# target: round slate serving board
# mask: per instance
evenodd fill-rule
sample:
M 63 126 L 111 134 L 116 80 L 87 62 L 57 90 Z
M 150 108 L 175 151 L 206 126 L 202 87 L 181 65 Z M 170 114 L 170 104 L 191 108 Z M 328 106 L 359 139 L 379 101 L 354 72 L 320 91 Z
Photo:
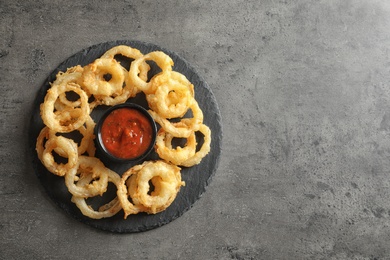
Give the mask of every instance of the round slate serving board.
M 34 171 L 50 197 L 57 205 L 74 218 L 88 225 L 102 230 L 120 233 L 142 232 L 159 227 L 172 221 L 180 216 L 192 207 L 205 191 L 218 166 L 221 153 L 222 135 L 222 126 L 220 112 L 215 97 L 207 84 L 198 74 L 191 65 L 178 55 L 153 44 L 136 41 L 121 40 L 94 45 L 75 54 L 59 65 L 50 75 L 38 92 L 33 108 L 29 132 L 30 147 L 32 154 Z M 209 154 L 202 160 L 200 164 L 189 168 L 182 168 L 182 178 L 186 184 L 180 191 L 173 203 L 164 211 L 154 215 L 143 214 L 131 215 L 126 219 L 123 218 L 123 211 L 110 218 L 96 220 L 83 216 L 78 208 L 71 201 L 71 196 L 64 183 L 64 178 L 56 176 L 48 171 L 40 162 L 35 151 L 36 140 L 40 131 L 44 126 L 40 114 L 39 106 L 43 101 L 47 91 L 50 87 L 49 82 L 52 82 L 59 71 L 64 71 L 68 68 L 77 65 L 85 66 L 101 56 L 107 50 L 118 45 L 127 45 L 138 49 L 145 54 L 152 51 L 161 50 L 170 56 L 174 62 L 173 70 L 177 71 L 185 75 L 193 83 L 195 90 L 195 98 L 204 114 L 204 122 L 211 130 L 211 149 Z M 96 157 L 100 158 L 107 167 L 121 174 L 134 165 L 128 165 L 114 163 L 107 160 L 97 151 Z M 134 98 L 129 99 L 128 102 L 134 102 L 148 109 L 144 94 L 140 93 Z M 91 114 L 92 118 L 97 122 L 102 113 L 109 107 L 99 106 Z M 158 159 L 157 153 L 153 152 L 144 160 L 151 160 Z M 115 197 L 115 189 L 110 188 L 111 196 Z M 158 72 L 152 68 L 150 75 Z

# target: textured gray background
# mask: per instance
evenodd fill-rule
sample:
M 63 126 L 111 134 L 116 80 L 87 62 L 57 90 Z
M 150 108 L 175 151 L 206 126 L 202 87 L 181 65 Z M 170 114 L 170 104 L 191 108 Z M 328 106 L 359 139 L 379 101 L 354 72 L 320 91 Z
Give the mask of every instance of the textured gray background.
M 0 0 L 0 86 L 1 90 L 0 125 L 0 259 L 307 259 L 390 259 L 390 109 L 390 0 L 330 0 L 164 1 L 48 1 Z M 48 199 L 32 169 L 27 138 L 29 115 L 36 93 L 50 72 L 66 58 L 84 48 L 97 43 L 119 39 L 131 39 L 151 42 L 176 52 L 191 63 L 209 84 L 220 106 L 224 128 L 223 150 L 219 168 L 206 192 L 190 211 L 168 225 L 144 233 L 120 235 L 95 230 L 72 219 Z

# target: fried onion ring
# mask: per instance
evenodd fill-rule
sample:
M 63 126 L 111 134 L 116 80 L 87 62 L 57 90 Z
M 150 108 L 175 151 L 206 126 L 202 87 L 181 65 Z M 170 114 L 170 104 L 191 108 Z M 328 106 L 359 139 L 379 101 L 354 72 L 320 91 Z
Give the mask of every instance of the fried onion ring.
M 157 161 L 146 164 L 137 174 L 136 180 L 137 184 L 137 188 L 134 194 L 133 200 L 136 200 L 144 206 L 148 208 L 147 212 L 153 214 L 157 213 L 164 210 L 171 205 L 179 190 L 184 184 L 181 180 L 180 168 L 174 165 L 166 163 L 163 161 Z M 150 188 L 149 181 L 153 181 L 156 188 L 149 194 Z
M 139 213 L 141 210 L 141 208 L 135 205 L 131 202 L 129 201 L 129 197 L 127 188 L 126 183 L 127 179 L 132 175 L 137 174 L 138 172 L 147 162 L 142 163 L 144 164 L 134 166 L 126 171 L 126 172 L 122 174 L 121 180 L 118 186 L 117 195 L 120 202 L 124 211 L 124 219 L 125 219 L 130 215 Z
M 154 93 L 146 95 L 147 100 L 150 108 L 156 112 L 162 117 L 169 119 L 171 118 L 175 118 L 184 116 L 194 100 L 194 93 L 193 86 L 183 74 L 174 71 L 170 71 L 161 74 L 153 78 L 152 81 L 153 88 L 157 89 Z
M 195 165 L 200 163 L 203 158 L 208 154 L 210 150 L 211 140 L 211 131 L 207 125 L 201 124 L 198 131 L 202 133 L 204 137 L 204 140 L 202 145 L 200 149 L 196 152 L 194 156 L 191 157 L 185 161 L 179 164 L 182 166 L 187 167 L 191 167 Z
M 67 69 L 66 72 L 58 72 L 56 76 L 56 80 L 51 84 L 51 86 L 58 85 L 65 85 L 69 83 L 74 83 L 79 85 L 82 84 L 81 76 L 84 69 L 84 68 L 79 65 L 75 66 Z M 67 106 L 75 107 L 80 106 L 81 102 L 79 100 L 75 101 L 71 101 L 66 98 L 66 94 L 62 92 L 59 96 L 59 101 L 63 104 Z
M 198 131 L 203 134 L 203 144 L 197 152 L 196 149 L 196 141 L 195 132 L 198 132 L 194 130 L 187 139 L 187 141 L 184 147 L 179 146 L 175 148 L 172 147 L 172 141 L 174 137 L 172 134 L 168 133 L 162 128 L 159 131 L 156 140 L 156 151 L 160 158 L 178 165 L 186 167 L 190 167 L 200 163 L 201 160 L 208 154 L 210 150 L 211 140 L 211 131 L 206 125 L 202 124 L 198 127 Z M 184 119 L 179 123 L 174 124 L 186 124 L 186 119 Z
M 42 158 L 42 162 L 48 170 L 54 174 L 59 176 L 63 176 L 67 173 L 74 169 L 77 169 L 78 161 L 77 144 L 72 140 L 61 136 L 57 136 L 53 135 L 47 141 L 45 145 L 45 149 L 43 150 L 41 158 Z M 63 156 L 68 159 L 66 163 L 57 163 L 52 153 L 57 147 L 67 154 Z M 42 135 L 46 134 L 43 131 Z
M 185 124 L 176 124 L 161 116 L 153 110 L 148 110 L 148 111 L 156 122 L 167 132 L 171 134 L 176 137 L 188 137 L 193 131 L 197 131 L 199 129 L 199 125 L 203 123 L 203 113 L 198 104 L 195 100 L 191 104 L 190 108 L 192 112 L 193 116 L 192 118 L 186 118 L 181 120 L 181 122 L 185 122 Z
M 36 147 L 37 154 L 40 161 L 42 162 L 42 156 L 45 149 L 45 142 L 52 136 L 56 134 L 46 126 L 40 131 L 40 132 L 37 138 Z
M 136 59 L 141 57 L 144 55 L 137 49 L 133 48 L 129 46 L 123 45 L 117 45 L 106 51 L 101 57 L 101 58 L 105 58 L 112 59 L 117 55 L 122 55 L 129 58 L 134 59 Z
M 70 193 L 75 196 L 80 197 L 92 197 L 97 195 L 101 195 L 106 191 L 108 183 L 108 174 L 109 169 L 105 167 L 103 163 L 99 159 L 95 157 L 79 156 L 79 167 L 74 171 L 66 173 L 65 178 L 65 183 Z M 77 180 L 85 175 L 92 175 L 92 182 L 82 186 L 77 185 Z
M 123 102 L 127 99 L 136 95 L 140 90 L 133 85 L 129 79 L 128 75 L 128 71 L 126 69 L 125 76 L 125 86 L 122 94 L 114 98 L 110 97 L 104 97 L 102 101 L 106 105 L 113 105 L 118 104 Z M 100 58 L 109 58 L 114 59 L 116 55 L 121 55 L 128 58 L 135 60 L 141 58 L 143 55 L 139 50 L 128 46 L 123 45 L 119 45 L 112 48 L 105 52 Z M 138 75 L 140 79 L 146 81 L 148 77 L 148 71 L 150 70 L 150 66 L 145 62 L 140 63 L 139 70 L 139 75 Z M 125 100 L 125 95 L 127 97 Z
M 161 161 L 149 161 L 145 162 L 141 165 L 138 165 L 131 168 L 123 174 L 118 190 L 118 197 L 120 200 L 125 213 L 125 218 L 131 214 L 135 214 L 141 211 L 151 214 L 155 214 L 164 210 L 171 205 L 181 187 L 186 184 L 181 179 L 180 167 Z M 150 188 L 149 181 L 151 181 L 155 189 L 150 193 Z M 129 200 L 131 197 L 132 203 Z
M 129 72 L 129 81 L 136 87 L 140 90 L 147 94 L 153 92 L 151 87 L 152 85 L 150 81 L 148 82 L 140 77 L 141 67 L 145 62 L 149 60 L 155 62 L 160 68 L 163 72 L 168 71 L 172 71 L 172 67 L 174 63 L 172 59 L 168 55 L 161 51 L 155 51 L 147 54 L 133 61 L 131 64 Z
M 83 136 L 78 145 L 78 155 L 82 155 L 87 152 L 89 156 L 94 156 L 94 145 L 93 141 L 95 137 L 94 132 L 95 123 L 93 119 L 89 116 L 87 120 L 86 119 L 85 127 L 84 125 L 77 129 L 72 132 L 76 131 L 80 133 Z M 63 150 L 59 149 L 55 149 L 55 150 L 59 155 L 63 156 L 64 152 Z
M 158 132 L 156 139 L 156 151 L 160 158 L 172 163 L 178 165 L 195 155 L 197 142 L 196 141 L 195 133 L 193 130 L 187 139 L 186 143 L 185 143 L 184 147 L 178 146 L 175 148 L 172 147 L 172 140 L 174 137 L 173 135 L 167 132 L 162 128 Z M 185 127 L 188 126 L 183 123 L 179 122 L 174 125 L 181 125 Z
M 85 197 L 72 196 L 72 202 L 79 208 L 83 215 L 94 219 L 98 219 L 111 217 L 118 213 L 122 208 L 118 197 L 116 197 L 106 204 L 102 205 L 98 210 L 95 210 L 87 204 Z M 108 175 L 108 181 L 113 183 L 117 187 L 120 181 L 120 176 L 112 171 L 107 171 Z M 78 181 L 76 185 L 82 187 L 89 184 L 92 180 L 92 175 L 83 175 Z
M 40 105 L 41 116 L 44 123 L 47 126 L 52 130 L 58 132 L 70 132 L 78 128 L 84 124 L 90 112 L 88 101 L 88 97 L 84 91 L 77 85 L 73 83 L 69 83 L 65 85 L 55 85 L 50 88 L 47 92 L 44 102 Z M 80 98 L 80 108 L 57 110 L 59 111 L 54 111 L 55 109 L 54 105 L 60 94 L 64 93 L 67 91 L 72 91 L 78 94 Z
M 119 95 L 122 93 L 122 89 L 125 79 L 124 70 L 122 66 L 115 59 L 111 59 L 99 58 L 92 63 L 86 66 L 84 69 L 82 77 L 83 77 L 83 85 L 86 90 L 88 94 L 99 96 L 104 96 Z M 112 77 L 108 80 L 104 79 L 106 75 L 110 75 Z

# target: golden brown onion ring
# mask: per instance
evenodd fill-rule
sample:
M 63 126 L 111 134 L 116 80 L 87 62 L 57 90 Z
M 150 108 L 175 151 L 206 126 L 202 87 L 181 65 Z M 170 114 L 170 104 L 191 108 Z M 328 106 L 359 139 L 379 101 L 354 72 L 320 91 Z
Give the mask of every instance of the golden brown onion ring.
M 143 55 L 139 50 L 125 45 L 119 45 L 110 49 L 103 54 L 100 58 L 109 58 L 113 59 L 117 55 L 121 55 L 128 58 L 135 60 L 141 58 Z M 123 93 L 121 95 L 114 98 L 112 97 L 106 97 L 102 99 L 103 104 L 108 105 L 113 105 L 121 103 L 125 101 L 123 96 L 127 96 L 127 98 L 135 96 L 140 90 L 133 85 L 129 79 L 127 70 L 125 70 L 125 85 L 123 89 Z M 150 70 L 150 66 L 145 62 L 141 62 L 139 68 L 139 75 L 138 75 L 140 79 L 146 81 L 148 77 L 148 71 Z
M 120 202 L 124 211 L 124 219 L 125 219 L 130 215 L 139 213 L 141 210 L 141 208 L 135 205 L 131 202 L 129 201 L 129 197 L 128 190 L 126 184 L 127 179 L 131 176 L 138 173 L 138 172 L 143 166 L 146 162 L 142 163 L 144 164 L 134 166 L 126 171 L 126 172 L 122 174 L 121 180 L 118 186 L 117 195 Z
M 42 158 L 42 162 L 47 169 L 54 174 L 59 176 L 63 176 L 67 173 L 74 169 L 77 169 L 79 161 L 78 162 L 77 144 L 72 140 L 61 136 L 57 136 L 53 135 L 47 141 L 45 145 L 45 149 L 43 150 L 41 158 Z M 52 153 L 55 149 L 60 149 L 65 153 L 63 157 L 67 158 L 67 163 L 57 163 Z
M 148 111 L 156 122 L 167 132 L 171 134 L 175 137 L 188 137 L 194 131 L 198 131 L 199 127 L 203 122 L 203 111 L 199 108 L 198 103 L 194 100 L 191 105 L 190 108 L 192 112 L 193 116 L 192 118 L 186 118 L 181 120 L 180 122 L 185 122 L 185 124 L 177 124 L 172 122 L 165 118 L 160 116 L 159 114 L 152 110 L 148 110 Z
M 156 151 L 160 158 L 172 163 L 176 165 L 179 165 L 190 158 L 195 155 L 197 142 L 196 141 L 195 133 L 193 130 L 187 139 L 186 143 L 185 143 L 184 147 L 178 146 L 176 148 L 172 148 L 172 141 L 174 137 L 173 135 L 167 132 L 162 128 L 158 132 L 156 139 Z M 180 122 L 178 123 L 174 123 L 174 125 L 181 125 L 185 127 L 187 126 L 184 123 Z
M 56 80 L 51 84 L 51 86 L 58 85 L 65 85 L 69 83 L 74 83 L 79 85 L 82 84 L 81 76 L 84 69 L 79 64 L 75 66 L 67 69 L 66 72 L 58 72 L 56 76 Z M 73 101 L 68 100 L 65 93 L 63 93 L 59 95 L 59 100 L 63 105 L 68 106 L 75 107 L 80 106 L 81 102 L 79 100 Z
M 142 57 L 137 59 L 132 62 L 130 67 L 129 74 L 129 80 L 131 84 L 132 84 L 140 90 L 147 94 L 154 92 L 151 88 L 152 85 L 150 81 L 148 82 L 140 77 L 141 67 L 146 61 L 154 61 L 160 68 L 163 72 L 167 71 L 171 71 L 174 63 L 172 59 L 168 55 L 161 51 L 155 51 L 147 54 Z
M 105 192 L 107 188 L 108 182 L 109 169 L 105 167 L 103 163 L 99 159 L 95 157 L 83 156 L 79 156 L 79 165 L 78 169 L 74 172 L 70 172 L 66 173 L 65 178 L 65 183 L 68 189 L 71 194 L 77 197 L 92 197 L 97 195 L 101 195 Z M 77 180 L 85 175 L 92 175 L 92 182 L 82 186 L 77 185 Z
M 111 59 L 115 58 L 116 55 L 122 55 L 129 58 L 134 59 L 136 59 L 142 57 L 143 55 L 138 49 L 125 45 L 117 45 L 106 51 L 100 58 Z
M 119 95 L 122 93 L 122 89 L 124 82 L 125 78 L 124 71 L 123 67 L 114 59 L 107 59 L 101 58 L 94 61 L 94 62 L 84 67 L 83 76 L 83 86 L 88 94 L 102 96 L 106 96 Z M 108 74 L 112 77 L 108 81 L 104 77 Z
M 194 93 L 193 86 L 183 74 L 174 71 L 170 71 L 161 74 L 153 78 L 151 83 L 156 92 L 146 95 L 147 100 L 150 108 L 160 115 L 160 116 L 168 119 L 172 118 L 176 118 L 184 116 L 194 100 Z
M 44 100 L 40 107 L 41 115 L 44 124 L 54 131 L 63 133 L 72 131 L 80 127 L 84 124 L 88 117 L 90 112 L 88 101 L 88 97 L 84 91 L 77 85 L 73 83 L 69 83 L 65 85 L 54 85 L 48 90 Z M 79 108 L 71 109 L 65 109 L 57 111 L 54 111 L 55 109 L 54 105 L 60 94 L 67 92 L 68 91 L 72 91 L 78 94 L 80 98 L 81 103 Z
M 137 174 L 136 180 L 137 184 L 137 188 L 133 198 L 134 200 L 136 199 L 139 203 L 148 208 L 148 213 L 155 214 L 165 209 L 171 205 L 181 187 L 185 184 L 181 179 L 180 167 L 161 161 L 155 161 L 144 165 L 140 171 Z M 156 184 L 155 189 L 149 195 L 150 188 L 149 181 L 152 181 Z
M 204 137 L 204 140 L 202 145 L 200 149 L 196 152 L 194 156 L 191 157 L 185 161 L 179 164 L 182 166 L 189 167 L 191 167 L 200 163 L 203 158 L 208 154 L 210 150 L 211 140 L 211 132 L 208 126 L 201 124 L 198 131 L 202 133 Z
M 94 156 L 95 152 L 95 147 L 93 141 L 95 137 L 94 132 L 95 123 L 93 119 L 89 116 L 84 125 L 74 131 L 80 132 L 79 133 L 83 136 L 78 145 L 78 155 L 82 155 L 87 152 L 89 156 Z M 57 153 L 63 157 L 64 151 L 60 149 L 55 149 L 56 153 Z
M 106 204 L 102 205 L 98 210 L 95 210 L 87 204 L 85 197 L 72 196 L 72 202 L 79 208 L 83 215 L 94 219 L 98 219 L 111 217 L 118 213 L 122 208 L 119 199 L 116 197 L 112 200 Z M 83 175 L 78 181 L 76 185 L 82 187 L 87 185 L 93 180 L 92 175 Z M 121 179 L 119 175 L 112 171 L 108 171 L 108 181 L 114 183 L 117 187 Z
M 42 162 L 42 157 L 45 147 L 45 143 L 50 137 L 55 135 L 55 132 L 51 130 L 46 126 L 43 128 L 42 128 L 37 138 L 36 147 L 37 154 L 40 161 Z

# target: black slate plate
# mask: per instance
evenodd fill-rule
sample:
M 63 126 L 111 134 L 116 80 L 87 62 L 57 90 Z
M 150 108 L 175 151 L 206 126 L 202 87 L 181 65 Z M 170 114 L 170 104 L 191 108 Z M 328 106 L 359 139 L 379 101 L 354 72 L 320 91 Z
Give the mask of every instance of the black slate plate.
M 176 54 L 152 44 L 136 41 L 121 40 L 103 43 L 92 46 L 75 54 L 59 65 L 50 75 L 38 92 L 33 108 L 29 132 L 30 147 L 33 158 L 33 165 L 37 176 L 50 197 L 57 205 L 74 218 L 88 225 L 102 230 L 120 233 L 142 232 L 159 227 L 172 221 L 191 208 L 204 192 L 217 168 L 221 152 L 222 136 L 222 128 L 220 112 L 215 98 L 209 86 L 185 60 Z M 135 215 L 130 215 L 127 219 L 123 219 L 123 211 L 110 218 L 96 220 L 83 216 L 79 210 L 71 201 L 71 196 L 64 183 L 64 178 L 56 176 L 46 170 L 37 157 L 35 149 L 36 139 L 44 125 L 40 116 L 39 108 L 50 85 L 59 71 L 64 71 L 68 68 L 79 64 L 83 66 L 92 62 L 106 51 L 117 45 L 127 45 L 138 49 L 145 54 L 152 51 L 161 50 L 168 54 L 175 62 L 173 69 L 185 75 L 193 84 L 195 88 L 195 97 L 204 114 L 204 124 L 210 127 L 212 134 L 211 150 L 199 165 L 182 169 L 182 179 L 186 182 L 186 186 L 182 187 L 174 202 L 163 212 L 153 215 L 142 213 Z M 121 174 L 133 165 L 121 165 L 105 160 L 98 152 L 96 157 L 100 157 L 107 167 Z M 136 103 L 148 108 L 144 95 L 140 94 L 128 101 Z M 91 114 L 96 122 L 107 107 L 97 107 Z M 153 151 L 145 160 L 158 159 L 157 155 Z M 115 189 L 111 191 L 115 197 Z M 152 70 L 151 75 L 157 72 Z

